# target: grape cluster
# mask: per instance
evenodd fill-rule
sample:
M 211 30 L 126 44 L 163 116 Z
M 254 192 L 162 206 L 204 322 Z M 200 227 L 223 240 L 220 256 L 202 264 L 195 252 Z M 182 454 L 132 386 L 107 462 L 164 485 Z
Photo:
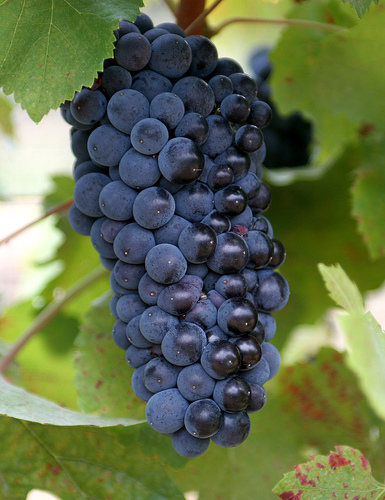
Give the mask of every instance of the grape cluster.
M 270 49 L 263 48 L 256 51 L 252 57 L 251 62 L 252 67 L 258 86 L 258 95 L 260 100 L 268 104 L 271 108 L 273 112 L 271 121 L 264 131 L 264 138 L 266 146 L 266 156 L 263 164 L 268 168 L 275 168 L 288 167 L 292 168 L 306 166 L 310 160 L 310 153 L 313 131 L 312 124 L 299 112 L 293 113 L 287 117 L 282 117 L 272 102 L 272 93 L 269 81 L 273 70 L 273 67 L 269 59 Z
M 211 440 L 221 447 L 235 447 L 246 439 L 250 430 L 250 413 L 260 410 L 266 402 L 264 383 L 276 375 L 280 362 L 279 352 L 270 342 L 276 332 L 276 322 L 271 313 L 282 308 L 288 300 L 289 290 L 285 277 L 275 271 L 285 260 L 285 247 L 273 235 L 272 226 L 262 213 L 270 206 L 271 194 L 267 184 L 262 181 L 263 137 L 261 130 L 270 120 L 270 107 L 256 98 L 257 84 L 234 60 L 218 57 L 216 47 L 204 36 L 186 36 L 177 25 L 166 23 L 154 27 L 149 17 L 143 14 L 134 22 L 122 21 L 116 35 L 115 58 L 105 61 L 104 68 L 92 88 L 84 88 L 62 106 L 63 117 L 72 125 L 72 149 L 77 159 L 74 169 L 74 204 L 68 213 L 73 230 L 90 237 L 103 265 L 111 271 L 111 311 L 116 320 L 112 334 L 116 345 L 126 351 L 126 362 L 133 368 L 132 387 L 136 395 L 145 402 L 148 423 L 158 432 L 171 436 L 175 450 L 186 457 L 197 457 L 206 451 Z

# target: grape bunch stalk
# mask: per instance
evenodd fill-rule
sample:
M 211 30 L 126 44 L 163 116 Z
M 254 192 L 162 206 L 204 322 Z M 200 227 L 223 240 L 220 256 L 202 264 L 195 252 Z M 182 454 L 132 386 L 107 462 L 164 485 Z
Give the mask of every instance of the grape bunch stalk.
M 276 331 L 276 323 L 272 313 L 281 309 L 289 298 L 289 288 L 286 279 L 276 271 L 286 259 L 285 247 L 273 234 L 272 225 L 263 214 L 270 205 L 271 192 L 262 178 L 265 150 L 262 129 L 271 119 L 271 107 L 258 99 L 256 82 L 231 58 L 218 58 L 215 44 L 201 35 L 187 36 L 181 28 L 171 22 L 154 26 L 148 15 L 140 14 L 134 23 L 122 20 L 116 33 L 114 57 L 106 61 L 92 88 L 84 88 L 61 107 L 62 116 L 71 125 L 72 149 L 77 159 L 74 168 L 74 203 L 68 212 L 72 229 L 83 235 L 89 235 L 103 265 L 109 270 L 112 291 L 111 312 L 116 319 L 112 334 L 116 345 L 125 351 L 127 363 L 135 369 L 132 378 L 133 392 L 146 403 L 146 417 L 152 429 L 169 436 L 176 451 L 185 457 L 197 457 L 206 451 L 211 441 L 221 447 L 234 447 L 245 441 L 250 431 L 250 413 L 259 411 L 266 403 L 265 383 L 277 374 L 280 362 L 279 351 L 270 343 Z

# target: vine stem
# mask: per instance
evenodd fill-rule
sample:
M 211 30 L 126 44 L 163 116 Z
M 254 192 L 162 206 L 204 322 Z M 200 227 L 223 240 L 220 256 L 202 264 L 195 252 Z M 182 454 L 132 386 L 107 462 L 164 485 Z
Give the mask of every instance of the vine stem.
M 201 28 L 201 32 L 203 31 L 203 27 L 205 22 L 205 20 L 210 13 L 220 4 L 222 0 L 216 0 L 212 5 L 204 10 L 185 28 L 185 32 L 187 36 L 191 35 L 192 34 L 197 33 L 199 27 Z
M 332 32 L 335 32 L 346 28 L 342 26 L 319 22 L 299 19 L 285 19 L 264 18 L 242 17 L 235 17 L 228 19 L 219 25 L 215 28 L 209 28 L 207 36 L 211 37 L 217 34 L 226 27 L 231 24 L 238 23 L 256 23 L 275 24 L 287 26 L 293 26 L 310 28 L 319 29 Z
M 37 223 L 54 214 L 55 213 L 59 213 L 67 210 L 70 208 L 74 201 L 73 199 L 70 199 L 44 213 L 42 216 L 36 219 L 12 233 L 8 236 L 0 241 L 0 245 L 7 243 L 12 239 Z
M 8 352 L 0 361 L 0 373 L 3 373 L 12 362 L 19 352 L 30 340 L 34 335 L 42 330 L 62 309 L 68 303 L 77 295 L 100 278 L 106 275 L 108 271 L 101 267 L 97 267 L 69 288 L 58 297 L 56 298 L 42 310 L 13 344 Z

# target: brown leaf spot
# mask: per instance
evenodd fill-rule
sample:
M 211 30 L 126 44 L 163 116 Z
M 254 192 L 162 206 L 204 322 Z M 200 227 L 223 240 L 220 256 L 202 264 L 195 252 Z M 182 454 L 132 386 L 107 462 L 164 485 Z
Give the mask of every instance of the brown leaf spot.
M 335 17 L 331 14 L 333 13 L 327 12 L 326 13 L 326 22 L 329 24 L 336 24 L 336 22 Z
M 337 494 L 334 492 L 332 492 L 332 498 L 337 498 Z
M 306 479 L 309 477 L 307 475 L 301 472 L 300 467 L 298 464 L 296 467 L 295 465 L 295 470 L 297 470 L 296 477 L 302 485 L 311 485 L 312 487 L 316 487 L 316 484 L 314 480 L 310 480 Z
M 53 475 L 57 475 L 61 473 L 62 469 L 59 465 L 54 465 L 50 463 L 49 462 L 46 466 L 46 469 Z
M 95 385 L 95 388 L 98 389 L 103 383 L 103 381 L 102 380 L 98 380 Z
M 374 124 L 366 123 L 367 124 L 363 124 L 359 131 L 359 134 L 362 136 L 366 136 L 368 135 L 375 130 L 375 126 Z
M 286 76 L 284 79 L 285 82 L 290 84 L 294 82 L 294 78 L 289 76 Z
M 369 468 L 370 464 L 368 460 L 364 455 L 360 455 L 360 459 L 362 467 L 366 470 Z
M 283 492 L 283 493 L 279 495 L 279 499 L 280 498 L 283 500 L 300 500 L 303 492 L 303 490 L 299 490 L 296 494 L 292 491 Z
M 340 467 L 346 466 L 347 465 L 351 463 L 351 461 L 343 457 L 343 456 L 333 452 L 329 457 L 329 463 L 330 467 L 334 470 Z
M 321 463 L 317 462 L 316 464 L 315 462 L 316 467 L 320 469 L 325 469 L 325 466 Z

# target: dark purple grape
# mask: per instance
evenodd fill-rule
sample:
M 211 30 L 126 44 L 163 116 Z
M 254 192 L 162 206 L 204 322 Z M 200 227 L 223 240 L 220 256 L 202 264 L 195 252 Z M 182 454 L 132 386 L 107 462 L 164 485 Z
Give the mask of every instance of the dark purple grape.
M 284 246 L 281 241 L 276 238 L 272 238 L 271 240 L 273 244 L 273 254 L 271 259 L 269 262 L 268 266 L 271 268 L 276 269 L 282 265 L 285 261 L 286 257 L 286 251 Z
M 267 399 L 266 390 L 261 385 L 249 383 L 250 388 L 251 392 L 251 397 L 249 405 L 246 409 L 247 413 L 254 413 L 262 409 L 266 403 L 266 397 Z
M 224 412 L 222 415 L 222 423 L 217 433 L 211 438 L 214 443 L 221 447 L 230 448 L 237 446 L 244 442 L 249 435 L 251 426 L 250 419 L 246 411 L 244 410 L 239 412 L 233 413 Z
M 234 172 L 229 166 L 220 164 L 214 164 L 209 171 L 207 178 L 207 183 L 212 191 L 217 191 L 222 189 L 228 186 L 233 182 L 234 176 Z
M 223 331 L 229 335 L 236 337 L 244 335 L 252 331 L 256 326 L 258 319 L 258 312 L 253 303 L 245 298 L 240 297 L 236 297 L 226 300 L 220 307 L 218 311 L 218 324 Z
M 212 41 L 205 37 L 200 35 L 194 35 L 186 37 L 186 40 L 190 46 L 192 53 L 192 61 L 188 73 L 195 76 L 202 78 L 207 76 L 214 71 L 218 61 L 218 54 L 215 46 Z
M 190 458 L 194 458 L 203 455 L 207 450 L 209 446 L 210 442 L 209 438 L 204 439 L 200 439 L 192 436 L 184 427 L 172 434 L 172 445 L 176 452 L 185 457 Z
M 245 97 L 249 102 L 253 102 L 256 96 L 257 88 L 255 80 L 250 76 L 241 72 L 236 73 L 232 73 L 229 77 L 233 83 L 234 93 L 239 94 Z
M 187 409 L 185 414 L 184 423 L 186 430 L 193 436 L 202 439 L 211 437 L 218 431 L 221 424 L 222 416 L 221 410 L 217 403 L 211 399 L 200 399 L 200 400 L 192 402 Z
M 168 330 L 163 339 L 161 346 L 164 357 L 171 363 L 178 366 L 185 366 L 193 364 L 199 360 L 207 343 L 205 332 L 197 324 L 186 322 L 182 322 Z
M 284 277 L 280 274 L 272 270 L 260 270 L 258 273 L 258 286 L 253 294 L 256 306 L 257 306 L 258 310 L 269 313 L 278 311 L 284 307 L 288 301 L 290 293 L 289 285 Z
M 157 304 L 160 308 L 169 313 L 176 316 L 180 316 L 187 313 L 193 308 L 200 298 L 200 292 L 194 285 L 182 283 L 176 283 L 176 284 L 168 286 L 161 291 L 158 298 Z
M 166 434 L 172 433 L 177 431 L 183 427 L 185 413 L 189 404 L 185 398 L 180 393 L 177 389 L 168 389 L 154 394 L 147 403 L 146 408 L 146 418 L 151 427 L 160 432 Z
M 239 369 L 243 371 L 252 369 L 260 361 L 262 354 L 262 350 L 259 342 L 254 336 L 255 328 L 250 334 L 237 338 L 233 338 L 229 340 L 239 349 L 241 356 L 241 363 Z
M 139 325 L 140 330 L 143 336 L 149 341 L 156 344 L 160 344 L 168 331 L 179 324 L 179 319 L 176 317 L 166 312 L 157 306 L 153 306 L 146 309 L 140 316 Z
M 235 297 L 244 297 L 246 293 L 247 289 L 247 283 L 245 277 L 240 273 L 230 274 L 224 275 L 218 280 L 215 286 L 215 290 L 227 299 Z
M 112 330 L 112 336 L 114 341 L 117 346 L 126 351 L 131 344 L 130 340 L 127 338 L 126 333 L 126 328 L 127 324 L 119 319 L 115 322 L 115 323 Z
M 167 361 L 162 357 L 150 359 L 145 366 L 143 374 L 143 378 L 144 384 L 149 391 L 156 393 L 168 389 L 176 388 L 177 379 L 180 371 L 180 369 Z
M 213 394 L 213 399 L 222 410 L 226 412 L 238 412 L 246 409 L 250 402 L 251 392 L 248 382 L 243 378 L 237 375 L 230 378 L 226 378 L 225 380 L 221 380 L 216 383 Z
M 264 139 L 261 130 L 257 127 L 253 125 L 244 125 L 237 130 L 235 137 L 235 143 L 238 148 L 247 153 L 252 153 L 257 151 L 261 148 Z
M 223 99 L 221 103 L 220 110 L 221 114 L 230 122 L 239 123 L 246 121 L 249 115 L 250 111 L 250 104 L 248 100 L 243 96 L 238 94 L 231 94 Z
M 218 242 L 217 247 L 213 254 L 210 257 L 207 262 L 208 267 L 213 271 L 220 274 L 225 274 L 238 272 L 242 270 L 247 263 L 249 256 L 248 248 L 243 238 L 233 233 L 224 233 L 218 235 Z
M 218 234 L 224 233 L 229 231 L 231 227 L 230 219 L 225 215 L 215 210 L 213 210 L 203 218 L 201 222 L 209 226 Z
M 213 378 L 219 380 L 223 379 L 237 372 L 241 362 L 241 358 L 239 350 L 227 340 L 217 340 L 212 342 L 208 343 L 201 356 L 201 364 L 205 371 Z
M 175 184 L 188 184 L 194 182 L 200 175 L 203 169 L 204 163 L 204 158 L 202 153 L 193 141 L 184 137 L 178 137 L 170 139 L 160 153 L 158 160 L 159 168 L 161 172 L 167 180 Z
M 214 252 L 217 245 L 217 237 L 215 231 L 208 225 L 199 222 L 197 223 L 193 223 L 183 229 L 178 240 L 178 246 L 185 257 L 190 263 L 198 264 L 206 262 L 210 255 Z
M 195 401 L 204 398 L 208 398 L 212 395 L 215 385 L 215 379 L 210 376 L 203 368 L 199 362 L 182 368 L 178 376 L 177 386 L 182 395 L 189 401 Z

